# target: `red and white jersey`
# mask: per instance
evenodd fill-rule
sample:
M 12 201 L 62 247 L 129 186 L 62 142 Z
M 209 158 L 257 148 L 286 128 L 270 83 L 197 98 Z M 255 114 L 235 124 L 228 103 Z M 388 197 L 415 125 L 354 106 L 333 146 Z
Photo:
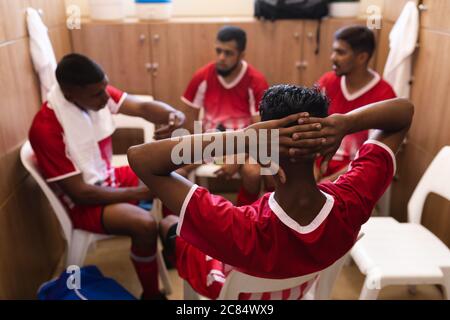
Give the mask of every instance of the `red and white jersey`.
M 393 152 L 384 144 L 372 140 L 365 143 L 360 149 L 356 158 L 351 164 L 351 169 L 334 183 L 328 182 L 318 185 L 327 201 L 310 225 L 302 226 L 290 217 L 276 201 L 273 193 L 268 193 L 252 205 L 237 207 L 222 197 L 210 194 L 206 189 L 194 185 L 186 197 L 181 210 L 177 233 L 182 239 L 207 255 L 243 272 L 255 276 L 269 278 L 289 278 L 311 274 L 327 268 L 349 251 L 355 242 L 361 227 L 369 218 L 376 203 L 390 184 L 395 171 L 395 158 Z M 297 299 L 302 298 L 311 284 L 307 283 L 298 288 L 276 293 L 271 293 L 270 298 Z M 206 280 L 223 282 L 231 267 L 216 266 L 212 278 Z M 268 298 L 267 293 L 263 294 L 259 298 Z
M 368 84 L 355 93 L 350 94 L 347 88 L 345 76 L 340 77 L 334 72 L 328 72 L 319 79 L 318 84 L 330 99 L 329 115 L 336 113 L 344 114 L 366 105 L 385 100 L 391 99 L 396 97 L 394 90 L 386 81 L 382 79 L 378 73 L 371 71 L 375 77 Z M 334 156 L 333 160 L 338 161 L 349 161 L 353 160 L 358 150 L 368 137 L 368 131 L 363 131 L 344 137 L 341 146 Z
M 48 107 L 47 102 L 45 102 L 40 110 L 35 116 L 29 132 L 29 139 L 36 156 L 38 163 L 40 169 L 47 182 L 55 182 L 81 173 L 80 171 L 72 161 L 65 142 L 64 131 L 57 118 L 53 110 Z M 108 186 L 115 186 L 115 180 L 114 171 L 111 166 L 112 152 L 112 138 L 108 137 L 98 143 L 102 159 L 104 160 L 109 173 L 109 178 L 101 185 Z M 111 98 L 106 106 L 114 114 L 118 112 L 125 99 L 127 94 L 111 86 L 107 86 L 107 91 Z M 69 201 L 65 201 L 68 205 L 73 206 Z M 64 200 L 69 200 L 66 196 Z
M 221 124 L 227 129 L 241 129 L 251 124 L 252 116 L 259 116 L 259 104 L 268 85 L 264 76 L 253 67 L 246 62 L 242 60 L 243 66 L 241 71 L 235 80 L 231 83 L 227 83 L 224 78 L 216 73 L 216 63 L 211 63 L 197 71 L 188 86 L 184 94 L 181 98 L 183 102 L 192 107 L 197 109 L 204 108 L 203 128 L 205 131 L 214 130 Z

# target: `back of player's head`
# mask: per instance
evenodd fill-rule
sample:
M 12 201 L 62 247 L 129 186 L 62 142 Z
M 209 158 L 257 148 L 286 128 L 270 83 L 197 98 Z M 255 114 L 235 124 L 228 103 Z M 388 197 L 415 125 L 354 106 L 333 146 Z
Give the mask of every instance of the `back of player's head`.
M 301 86 L 289 85 L 277 85 L 269 88 L 265 93 L 260 104 L 261 121 L 265 121 L 284 118 L 290 115 L 305 112 L 309 113 L 311 117 L 318 117 L 323 118 L 328 116 L 328 109 L 329 101 L 325 94 L 315 87 L 311 88 Z
M 56 70 L 56 77 L 58 82 L 61 87 L 74 86 L 84 86 L 101 82 L 105 79 L 105 74 L 100 66 L 92 60 L 87 57 L 80 54 L 70 54 L 63 57 L 59 63 Z
M 364 26 L 358 25 L 354 25 L 352 26 L 344 27 L 338 30 L 335 34 L 335 40 L 340 40 L 344 41 L 349 44 L 353 51 L 357 53 L 361 53 L 364 52 L 368 53 L 369 61 L 375 50 L 376 45 L 375 40 L 375 36 L 373 32 L 368 28 Z
M 217 40 L 221 42 L 223 42 L 236 41 L 237 45 L 237 49 L 241 52 L 245 51 L 246 47 L 247 39 L 246 32 L 242 29 L 238 27 L 232 26 L 226 26 L 222 28 L 218 32 L 217 36 Z

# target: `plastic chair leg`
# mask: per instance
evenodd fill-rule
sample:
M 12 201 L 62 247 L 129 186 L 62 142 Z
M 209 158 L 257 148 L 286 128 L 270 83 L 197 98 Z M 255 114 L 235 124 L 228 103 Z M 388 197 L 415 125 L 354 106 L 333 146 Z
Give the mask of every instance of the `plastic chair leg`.
M 67 255 L 66 266 L 75 265 L 79 266 L 83 266 L 89 247 L 93 240 L 94 235 L 81 231 L 77 230 L 73 230 L 72 234 L 71 245 L 67 249 Z
M 450 300 L 450 269 L 448 268 L 444 268 L 443 271 L 443 280 L 442 287 L 444 294 L 444 299 L 449 300 Z
M 162 257 L 161 251 L 158 250 L 157 255 L 158 272 L 164 288 L 164 293 L 169 296 L 172 292 L 172 288 L 167 268 L 164 262 L 163 255 Z
M 369 276 L 367 276 L 363 285 L 363 287 L 360 294 L 359 300 L 376 300 L 378 296 L 381 289 L 380 287 L 374 285 L 373 281 L 371 280 Z
M 187 281 L 183 281 L 184 299 L 185 300 L 200 300 L 200 298 L 197 292 L 191 287 Z

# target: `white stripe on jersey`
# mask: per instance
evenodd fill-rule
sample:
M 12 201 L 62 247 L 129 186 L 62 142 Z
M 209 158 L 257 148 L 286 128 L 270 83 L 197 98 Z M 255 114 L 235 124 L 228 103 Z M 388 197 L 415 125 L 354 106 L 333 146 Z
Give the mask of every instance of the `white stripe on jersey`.
M 204 101 L 205 95 L 207 88 L 207 81 L 205 80 L 201 82 L 198 88 L 195 96 L 193 102 L 193 104 L 199 107 L 203 108 L 204 106 Z

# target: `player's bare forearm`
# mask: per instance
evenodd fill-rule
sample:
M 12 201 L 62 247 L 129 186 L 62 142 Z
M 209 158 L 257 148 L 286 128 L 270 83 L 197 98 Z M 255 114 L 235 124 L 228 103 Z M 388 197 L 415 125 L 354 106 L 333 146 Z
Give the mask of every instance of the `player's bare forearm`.
M 233 154 L 237 151 L 237 147 L 227 151 L 226 144 L 226 139 L 243 138 L 244 130 L 239 131 L 212 133 L 208 134 L 192 135 L 152 142 L 151 143 L 133 147 L 128 150 L 128 158 L 131 168 L 140 176 L 157 175 L 162 176 L 167 175 L 176 170 L 190 164 L 201 163 L 205 160 L 203 157 L 205 148 L 214 141 L 223 146 L 221 150 L 214 149 L 211 153 L 211 157 L 218 156 L 215 152 L 223 153 L 219 155 Z M 177 161 L 181 158 L 188 161 Z M 181 148 L 178 153 L 176 147 Z
M 158 124 L 168 124 L 170 114 L 178 111 L 174 108 L 167 104 L 163 102 L 157 101 L 144 101 L 137 97 L 133 95 L 129 95 L 125 100 L 123 106 L 120 108 L 119 112 L 124 114 L 141 117 L 145 119 L 150 122 Z
M 386 145 L 395 152 L 402 142 L 412 122 L 414 111 L 414 107 L 412 103 L 404 99 L 392 99 L 366 106 L 353 111 L 347 114 L 334 114 L 324 119 L 310 118 L 310 121 L 322 124 L 322 131 L 301 133 L 293 135 L 294 140 L 302 139 L 325 138 L 326 141 L 320 152 L 324 157 L 321 170 L 323 172 L 328 162 L 338 149 L 344 136 L 350 134 L 361 131 L 372 129 L 377 129 L 371 138 L 378 140 Z
M 355 110 L 347 114 L 347 134 L 349 134 L 365 130 L 373 129 L 377 129 L 387 133 L 392 133 L 401 131 L 408 128 L 411 124 L 414 111 L 414 106 L 410 101 L 403 99 L 392 99 L 372 104 Z
M 285 126 L 299 120 L 305 114 L 297 114 L 282 119 L 263 122 L 252 125 L 243 130 L 200 134 L 198 135 L 192 135 L 158 141 L 130 148 L 128 152 L 128 159 L 132 168 L 144 182 L 152 175 L 161 176 L 168 175 L 172 172 L 188 164 L 197 163 L 213 159 L 205 159 L 205 152 L 207 157 L 214 157 L 231 155 L 236 154 L 242 154 L 245 160 L 245 154 L 250 152 L 249 146 L 258 148 L 263 145 L 270 150 L 271 139 L 261 139 L 261 132 L 267 138 L 266 134 L 272 130 L 278 130 L 280 152 L 287 153 L 289 148 L 294 147 L 311 149 L 320 147 L 324 139 L 306 139 L 299 141 L 293 141 L 292 134 L 296 132 L 318 130 L 321 128 L 316 124 L 306 124 L 285 128 Z M 215 146 L 210 146 L 213 142 Z
M 57 182 L 60 187 L 64 190 L 77 205 L 106 205 L 110 204 L 142 200 L 151 199 L 151 194 L 146 186 L 119 188 L 92 185 L 85 183 L 81 174 Z

